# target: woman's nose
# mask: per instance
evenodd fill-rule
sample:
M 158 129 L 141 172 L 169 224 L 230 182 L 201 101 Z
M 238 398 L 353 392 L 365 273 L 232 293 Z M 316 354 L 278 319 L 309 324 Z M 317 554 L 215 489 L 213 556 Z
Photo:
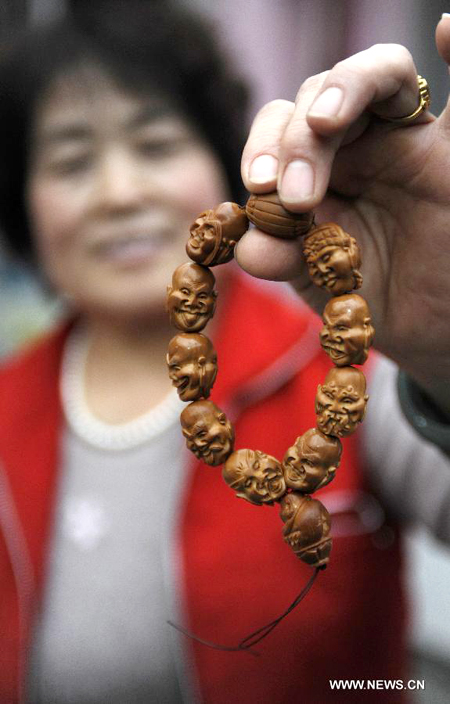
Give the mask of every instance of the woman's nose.
M 109 211 L 133 210 L 141 205 L 144 199 L 146 190 L 139 165 L 130 157 L 118 152 L 105 154 L 98 166 L 93 197 L 95 207 Z

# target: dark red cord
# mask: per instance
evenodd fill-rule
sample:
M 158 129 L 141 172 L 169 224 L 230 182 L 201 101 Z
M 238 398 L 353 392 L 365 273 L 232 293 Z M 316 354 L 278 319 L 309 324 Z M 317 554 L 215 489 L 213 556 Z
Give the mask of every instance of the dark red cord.
M 291 611 L 295 609 L 307 594 L 311 588 L 321 568 L 317 567 L 306 585 L 289 607 L 278 617 L 269 623 L 243 638 L 237 646 L 227 646 L 208 641 L 197 636 L 186 629 L 169 621 L 166 622 L 174 628 L 188 637 L 208 647 L 225 651 L 235 652 L 240 651 L 248 652 L 256 657 L 260 654 L 250 649 L 269 635 L 274 629 Z

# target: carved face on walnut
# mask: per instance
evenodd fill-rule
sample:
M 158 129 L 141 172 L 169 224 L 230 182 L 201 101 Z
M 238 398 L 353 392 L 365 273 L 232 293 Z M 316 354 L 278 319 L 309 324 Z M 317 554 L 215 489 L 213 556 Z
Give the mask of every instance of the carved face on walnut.
M 181 400 L 186 401 L 194 401 L 209 396 L 217 374 L 217 355 L 211 341 L 205 336 L 199 333 L 178 333 L 170 342 L 166 359 L 169 370 L 169 376 L 178 393 Z
M 375 331 L 371 323 L 370 313 L 366 301 L 356 294 L 350 294 L 331 299 L 325 307 L 323 314 L 324 326 L 320 334 L 320 338 L 323 349 L 337 366 L 345 366 L 355 364 L 362 364 L 366 361 L 370 347 L 372 343 Z
M 360 253 L 356 241 L 335 224 L 327 224 L 315 229 L 304 241 L 304 252 L 310 276 L 314 283 L 318 286 L 326 289 L 333 295 L 339 295 L 361 287 L 362 279 L 359 269 L 361 265 Z
M 210 270 L 197 264 L 188 262 L 179 266 L 173 273 L 172 284 L 167 287 L 168 296 L 167 303 L 171 324 L 185 332 L 197 332 L 203 329 L 214 314 L 217 294 L 214 289 L 215 278 Z
M 324 434 L 339 437 L 344 437 L 353 433 L 358 425 L 364 418 L 368 397 L 365 393 L 366 384 L 364 375 L 357 369 L 350 367 L 332 368 L 328 373 L 323 385 L 319 385 L 316 397 L 316 405 L 317 425 Z
M 294 489 L 303 493 L 312 493 L 326 485 L 334 478 L 336 470 L 339 465 L 342 447 L 338 438 L 327 436 L 322 433 L 316 428 L 312 428 L 299 437 L 293 446 L 288 449 L 282 464 L 287 487 Z
M 251 503 L 258 505 L 265 503 L 271 504 L 285 494 L 286 488 L 280 463 L 273 457 L 262 452 L 245 449 L 241 449 L 231 455 L 223 468 L 223 478 L 230 487 L 236 491 L 238 497 L 245 499 Z
M 309 496 L 293 492 L 284 496 L 280 503 L 280 516 L 284 524 L 283 533 L 284 539 L 290 546 L 298 557 L 308 564 L 317 567 L 324 567 L 328 562 L 333 540 L 329 536 L 331 523 L 330 516 L 327 510 L 320 501 L 313 499 Z
M 188 448 L 200 459 L 209 465 L 216 466 L 224 462 L 233 451 L 234 435 L 233 427 L 223 412 L 211 401 L 202 400 L 191 403 L 181 414 L 180 418 L 183 434 L 186 439 Z
M 200 214 L 190 229 L 190 237 L 186 246 L 186 252 L 191 259 L 200 264 L 212 266 L 232 260 L 235 245 L 248 228 L 248 220 L 244 209 L 235 203 L 226 202 L 221 204 L 214 210 L 207 210 Z

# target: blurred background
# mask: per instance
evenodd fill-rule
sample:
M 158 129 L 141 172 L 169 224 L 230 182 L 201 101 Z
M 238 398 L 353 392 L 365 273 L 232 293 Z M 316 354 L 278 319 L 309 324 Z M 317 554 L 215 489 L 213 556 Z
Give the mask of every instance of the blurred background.
M 447 101 L 449 73 L 438 56 L 434 43 L 434 29 L 442 13 L 450 10 L 450 4 L 438 0 L 295 0 L 210 0 L 182 0 L 209 16 L 219 39 L 240 72 L 252 87 L 251 111 L 242 118 L 248 121 L 264 103 L 275 98 L 294 99 L 301 82 L 310 75 L 323 71 L 347 56 L 379 42 L 392 42 L 404 44 L 414 56 L 418 72 L 426 77 L 431 88 L 433 111 L 438 115 Z M 408 534 L 408 573 L 413 619 L 411 630 L 412 678 L 426 679 L 426 690 L 417 694 L 417 701 L 436 704 L 450 700 L 450 550 L 439 544 L 422 529 L 411 529 Z M 5 356 L 37 335 L 60 314 L 62 304 L 51 297 L 27 269 L 13 261 L 0 249 L 0 356 Z M 65 13 L 76 0 L 3 0 L 0 4 L 0 41 L 25 24 L 47 22 Z

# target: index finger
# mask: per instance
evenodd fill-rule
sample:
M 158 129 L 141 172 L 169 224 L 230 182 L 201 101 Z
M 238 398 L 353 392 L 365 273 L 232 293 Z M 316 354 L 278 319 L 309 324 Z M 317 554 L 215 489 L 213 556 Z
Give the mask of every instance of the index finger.
M 266 104 L 257 114 L 253 122 L 246 145 L 243 151 L 241 165 L 241 174 L 244 185 L 250 191 L 254 193 L 268 192 L 275 189 L 277 180 L 279 165 L 279 154 L 281 139 L 285 129 L 290 120 L 295 108 L 294 103 L 286 100 L 275 100 Z

